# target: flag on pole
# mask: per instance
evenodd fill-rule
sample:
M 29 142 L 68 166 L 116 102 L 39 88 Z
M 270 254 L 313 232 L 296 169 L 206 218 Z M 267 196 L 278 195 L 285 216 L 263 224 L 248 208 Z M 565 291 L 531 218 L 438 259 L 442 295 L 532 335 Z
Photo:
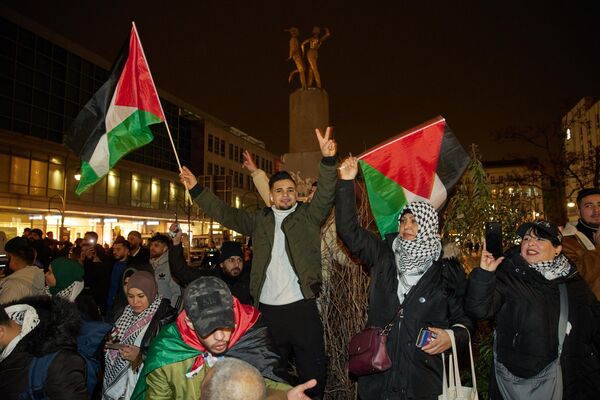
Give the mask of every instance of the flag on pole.
M 468 155 L 451 131 L 443 117 L 438 117 L 421 125 L 402 133 L 366 152 L 358 157 L 365 181 L 370 205 L 377 226 L 382 236 L 398 231 L 398 215 L 403 206 L 412 201 L 423 200 L 428 202 L 438 209 L 445 203 L 449 191 L 457 182 L 466 168 L 469 161 Z
M 149 143 L 154 139 L 149 126 L 164 121 L 165 117 L 135 25 L 133 23 L 128 47 L 126 46 L 115 62 L 108 79 L 94 95 L 80 112 L 64 137 L 64 143 L 82 159 L 81 178 L 75 192 L 79 195 L 103 178 L 116 163 L 120 159 L 130 152 Z

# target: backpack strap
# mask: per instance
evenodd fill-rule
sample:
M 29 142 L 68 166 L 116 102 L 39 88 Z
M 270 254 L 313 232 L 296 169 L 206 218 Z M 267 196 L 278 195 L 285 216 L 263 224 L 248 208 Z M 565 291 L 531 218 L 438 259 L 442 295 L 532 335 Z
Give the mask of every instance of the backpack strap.
M 29 370 L 29 386 L 28 390 L 31 400 L 44 400 L 48 398 L 46 394 L 45 387 L 46 380 L 49 367 L 54 360 L 58 352 L 53 352 L 41 357 L 33 357 Z
M 568 318 L 568 295 L 566 285 L 563 283 L 558 285 L 559 289 L 560 297 L 560 311 L 558 327 L 558 357 L 560 358 L 566 333 Z

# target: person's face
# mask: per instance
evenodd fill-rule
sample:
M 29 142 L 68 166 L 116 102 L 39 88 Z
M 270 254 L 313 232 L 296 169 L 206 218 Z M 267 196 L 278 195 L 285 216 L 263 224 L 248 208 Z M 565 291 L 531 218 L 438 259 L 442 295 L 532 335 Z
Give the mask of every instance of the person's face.
M 55 287 L 56 285 L 57 284 L 55 275 L 53 273 L 52 266 L 49 266 L 48 270 L 45 275 L 46 281 L 46 285 L 47 283 L 48 287 Z
M 521 256 L 530 264 L 546 261 L 552 261 L 556 256 L 562 250 L 562 246 L 554 247 L 549 240 L 537 237 L 530 229 L 524 236 L 521 242 Z
M 406 213 L 400 218 L 399 223 L 399 233 L 401 237 L 405 240 L 414 240 L 416 237 L 419 229 L 419 225 L 416 220 L 412 213 Z
M 213 355 L 220 355 L 226 351 L 232 335 L 232 330 L 227 328 L 221 328 L 214 331 L 206 337 L 201 337 L 197 334 L 199 340 L 206 349 Z M 186 324 L 191 330 L 195 331 L 195 330 L 191 321 L 187 316 L 185 319 Z
M 53 232 L 47 232 L 46 237 L 51 240 L 53 240 Z
M 243 269 L 243 261 L 241 257 L 237 256 L 232 256 L 222 262 L 221 266 L 225 274 L 232 277 L 236 277 L 240 275 Z
M 296 204 L 297 200 L 296 186 L 292 180 L 287 179 L 283 179 L 275 182 L 272 187 L 270 195 L 272 204 L 279 210 L 289 210 Z
M 149 305 L 149 300 L 145 294 L 139 289 L 135 288 L 127 288 L 127 296 L 128 302 L 131 307 L 136 314 L 143 312 Z
M 122 244 L 118 243 L 117 243 L 113 245 L 113 254 L 116 260 L 122 260 L 126 259 L 129 253 L 129 249 L 127 249 L 127 247 Z
M 167 245 L 159 241 L 154 241 L 150 243 L 150 254 L 151 258 L 156 258 L 161 256 L 167 249 Z
M 580 217 L 585 223 L 595 225 L 600 225 L 600 194 L 594 194 L 583 197 L 579 205 L 579 213 Z
M 29 239 L 33 241 L 38 240 L 42 239 L 41 238 L 37 233 L 34 232 L 30 233 L 29 238 Z
M 141 244 L 142 241 L 141 238 L 136 235 L 132 234 L 129 234 L 127 238 L 128 242 L 130 243 L 131 247 L 132 250 L 136 250 Z

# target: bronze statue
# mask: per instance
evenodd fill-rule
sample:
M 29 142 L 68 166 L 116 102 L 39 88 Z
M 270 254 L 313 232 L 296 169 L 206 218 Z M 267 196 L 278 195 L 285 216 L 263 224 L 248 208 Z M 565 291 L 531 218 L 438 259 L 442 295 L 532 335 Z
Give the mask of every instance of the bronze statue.
M 305 76 L 305 68 L 304 63 L 302 58 L 302 54 L 300 43 L 298 38 L 299 36 L 299 31 L 297 27 L 292 27 L 284 31 L 290 32 L 291 36 L 289 44 L 289 55 L 288 60 L 293 60 L 297 68 L 289 74 L 288 81 L 290 84 L 294 74 L 298 73 L 302 89 L 306 89 L 307 88 Z
M 317 65 L 318 54 L 318 50 L 324 41 L 330 36 L 330 30 L 326 27 L 324 28 L 325 34 L 319 39 L 320 32 L 320 28 L 316 26 L 313 28 L 311 37 L 303 41 L 301 45 L 302 53 L 306 55 L 309 65 L 308 86 L 311 87 L 314 78 L 317 87 L 322 89 L 320 76 Z M 308 42 L 309 46 L 308 51 L 305 53 L 305 46 Z

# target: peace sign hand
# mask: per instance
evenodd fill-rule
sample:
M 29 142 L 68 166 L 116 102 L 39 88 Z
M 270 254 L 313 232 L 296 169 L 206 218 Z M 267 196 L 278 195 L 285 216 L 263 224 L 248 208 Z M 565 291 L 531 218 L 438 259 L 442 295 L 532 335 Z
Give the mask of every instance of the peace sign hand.
M 320 129 L 315 129 L 316 134 L 323 157 L 331 157 L 336 155 L 337 149 L 337 145 L 335 141 L 331 139 L 333 132 L 333 127 L 327 127 L 325 134 L 323 135 Z

